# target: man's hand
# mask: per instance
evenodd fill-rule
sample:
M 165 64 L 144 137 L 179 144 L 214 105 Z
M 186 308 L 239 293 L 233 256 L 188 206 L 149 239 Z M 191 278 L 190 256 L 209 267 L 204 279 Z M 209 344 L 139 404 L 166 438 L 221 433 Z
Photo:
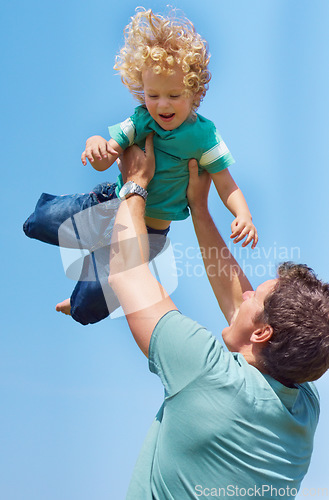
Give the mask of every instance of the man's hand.
M 189 170 L 189 182 L 187 190 L 187 196 L 190 208 L 192 213 L 198 210 L 207 209 L 207 204 L 209 189 L 210 189 L 211 179 L 210 175 L 204 170 L 199 176 L 198 171 L 198 165 L 196 159 L 191 159 L 188 164 Z
M 138 146 L 134 145 L 126 149 L 117 161 L 124 182 L 133 181 L 142 187 L 146 189 L 151 179 L 153 178 L 155 170 L 155 163 L 153 143 L 153 134 L 149 134 L 146 139 L 145 146 L 145 154 Z

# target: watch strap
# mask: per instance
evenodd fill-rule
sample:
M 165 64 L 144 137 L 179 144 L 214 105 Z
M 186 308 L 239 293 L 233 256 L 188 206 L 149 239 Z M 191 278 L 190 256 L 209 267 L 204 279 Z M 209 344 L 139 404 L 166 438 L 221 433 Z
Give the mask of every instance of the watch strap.
M 135 194 L 137 194 L 141 196 L 146 201 L 148 194 L 146 190 L 133 181 L 127 181 L 122 187 L 119 193 L 119 198 L 122 200 L 126 199 Z
M 146 190 L 140 186 L 138 184 L 134 183 L 134 193 L 139 195 L 143 197 L 145 201 L 146 201 L 148 194 Z

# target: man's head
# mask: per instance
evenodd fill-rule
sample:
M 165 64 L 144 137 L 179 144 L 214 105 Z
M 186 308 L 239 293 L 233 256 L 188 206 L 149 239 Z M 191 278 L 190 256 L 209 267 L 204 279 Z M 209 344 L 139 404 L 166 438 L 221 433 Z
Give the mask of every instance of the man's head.
M 255 292 L 244 292 L 244 301 L 232 325 L 223 331 L 223 338 L 230 350 L 237 350 L 243 354 L 244 352 L 253 353 L 256 360 L 256 366 L 262 371 L 269 374 L 287 385 L 315 380 L 319 378 L 329 367 L 329 285 L 324 283 L 317 278 L 312 270 L 306 266 L 289 263 L 284 263 L 278 267 L 278 279 L 268 281 L 259 286 Z

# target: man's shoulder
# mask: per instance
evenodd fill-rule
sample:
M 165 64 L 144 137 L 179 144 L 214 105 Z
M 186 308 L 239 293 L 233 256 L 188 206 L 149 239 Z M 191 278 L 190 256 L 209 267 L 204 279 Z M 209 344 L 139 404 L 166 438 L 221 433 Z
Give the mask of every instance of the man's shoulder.
M 315 404 L 318 409 L 320 405 L 320 398 L 319 393 L 316 386 L 313 382 L 306 382 L 298 386 L 301 392 L 311 401 Z
M 235 379 L 243 376 L 240 362 L 235 359 L 231 352 L 225 350 L 219 339 L 207 328 L 191 318 L 176 310 L 168 312 L 159 320 L 152 333 L 149 350 L 149 364 L 152 372 L 152 365 L 157 364 L 159 359 L 174 357 L 179 358 L 181 363 L 185 362 L 198 364 L 204 373 L 208 371 L 225 372 L 225 377 Z
M 169 311 L 160 318 L 154 329 L 152 336 L 154 340 L 159 336 L 165 334 L 174 330 L 178 330 L 182 334 L 188 332 L 190 335 L 197 331 L 202 330 L 204 334 L 215 339 L 212 333 L 205 327 L 199 324 L 198 322 L 187 316 L 186 316 L 176 309 Z
M 196 381 L 200 382 L 209 378 L 219 380 L 227 373 L 227 363 L 224 358 L 226 354 L 221 344 L 211 332 L 197 322 L 176 310 L 167 312 L 159 321 L 153 331 L 149 347 L 149 370 L 160 377 L 168 396 L 173 396 Z
M 149 350 L 149 360 L 154 360 L 163 354 L 168 356 L 171 352 L 174 354 L 179 352 L 183 353 L 188 351 L 190 355 L 194 352 L 201 356 L 201 352 L 222 351 L 222 346 L 216 337 L 205 327 L 201 325 L 196 321 L 177 310 L 173 310 L 168 312 L 160 318 L 153 331 L 151 338 Z

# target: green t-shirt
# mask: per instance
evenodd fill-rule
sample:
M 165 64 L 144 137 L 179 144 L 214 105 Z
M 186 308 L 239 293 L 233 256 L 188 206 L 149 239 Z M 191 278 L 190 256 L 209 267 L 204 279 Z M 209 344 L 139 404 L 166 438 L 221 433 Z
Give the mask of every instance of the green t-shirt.
M 186 193 L 189 179 L 188 160 L 194 158 L 198 160 L 200 168 L 205 169 L 212 173 L 218 172 L 226 168 L 235 161 L 212 122 L 198 114 L 194 118 L 188 119 L 179 127 L 171 131 L 164 130 L 152 118 L 146 108 L 139 106 L 131 117 L 119 124 L 109 127 L 109 132 L 112 138 L 124 149 L 130 145 L 135 144 L 144 149 L 146 136 L 151 132 L 155 132 L 154 143 L 156 166 L 155 176 L 148 186 L 148 197 L 146 205 L 146 216 L 166 220 L 183 220 L 189 216 L 188 204 Z M 117 195 L 123 184 L 121 174 L 118 179 Z
M 149 351 L 149 366 L 151 371 L 159 376 L 164 386 L 165 394 L 164 402 L 146 438 L 134 471 L 126 500 L 181 500 L 219 497 L 260 497 L 264 499 L 286 499 L 295 497 L 309 465 L 313 444 L 313 439 L 319 415 L 319 399 L 314 384 L 308 382 L 290 389 L 269 376 L 265 376 L 254 367 L 247 363 L 242 355 L 225 351 L 219 341 L 206 329 L 177 311 L 171 311 L 161 318 L 152 335 Z

